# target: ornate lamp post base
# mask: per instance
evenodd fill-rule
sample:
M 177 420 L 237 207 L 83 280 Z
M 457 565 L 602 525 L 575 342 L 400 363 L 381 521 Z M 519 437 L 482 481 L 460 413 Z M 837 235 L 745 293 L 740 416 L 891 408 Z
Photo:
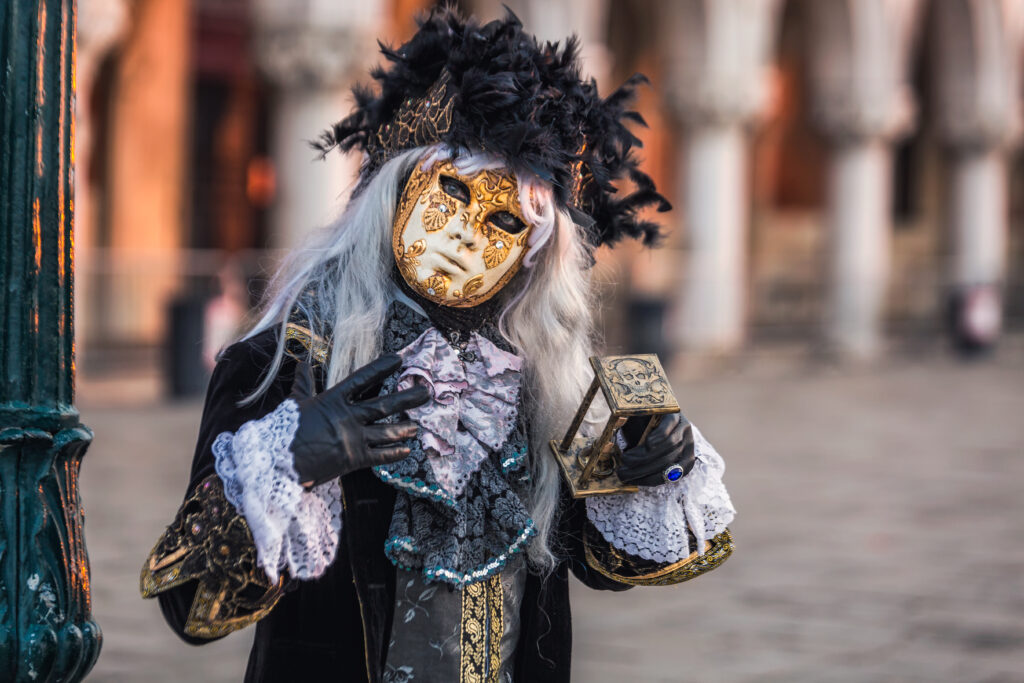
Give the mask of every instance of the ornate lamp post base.
M 63 416 L 71 426 L 54 430 L 35 427 L 7 427 L 0 430 L 0 535 L 0 638 L 0 679 L 15 681 L 80 680 L 92 668 L 101 647 L 101 633 L 90 614 L 88 563 L 83 534 L 83 519 L 79 504 L 78 481 L 79 464 L 93 435 L 72 416 Z M 38 424 L 53 421 L 56 416 L 37 413 L 34 419 L 24 421 Z

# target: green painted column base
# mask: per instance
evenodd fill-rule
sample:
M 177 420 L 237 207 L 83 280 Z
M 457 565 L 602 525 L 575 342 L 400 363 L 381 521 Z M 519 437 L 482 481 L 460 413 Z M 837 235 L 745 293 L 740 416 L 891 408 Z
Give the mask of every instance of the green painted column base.
M 4 532 L 0 538 L 0 680 L 21 682 L 74 681 L 83 679 L 95 663 L 101 647 L 101 631 L 91 616 L 88 562 L 83 534 L 83 518 L 79 502 L 78 476 L 81 459 L 92 438 L 91 432 L 76 421 L 74 425 L 51 431 L 35 428 L 0 428 L 0 523 Z

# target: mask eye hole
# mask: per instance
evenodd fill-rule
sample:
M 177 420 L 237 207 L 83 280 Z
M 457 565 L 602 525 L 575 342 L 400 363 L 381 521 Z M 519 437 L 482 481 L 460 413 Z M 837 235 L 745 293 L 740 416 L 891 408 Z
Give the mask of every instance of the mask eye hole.
M 445 175 L 441 175 L 439 179 L 439 184 L 444 192 L 453 198 L 463 203 L 468 205 L 470 200 L 470 192 L 468 186 L 464 183 L 455 178 Z
M 526 228 L 526 224 L 521 220 L 512 214 L 506 211 L 499 211 L 488 216 L 487 221 L 489 224 L 509 234 L 516 234 L 520 233 Z

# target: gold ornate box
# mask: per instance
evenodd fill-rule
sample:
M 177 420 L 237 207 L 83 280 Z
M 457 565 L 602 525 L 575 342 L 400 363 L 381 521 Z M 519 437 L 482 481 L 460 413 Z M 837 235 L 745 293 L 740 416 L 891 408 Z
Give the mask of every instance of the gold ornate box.
M 637 445 L 643 444 L 650 432 L 665 415 L 679 412 L 679 406 L 657 356 L 653 354 L 620 356 L 591 357 L 590 361 L 595 371 L 595 377 L 562 441 L 552 440 L 550 445 L 574 496 L 580 498 L 596 495 L 609 495 L 636 491 L 638 487 L 623 484 L 615 473 L 621 461 L 621 450 L 616 437 L 629 418 L 650 416 Z M 595 399 L 599 388 L 609 409 L 609 418 L 599 437 L 595 440 L 577 434 Z

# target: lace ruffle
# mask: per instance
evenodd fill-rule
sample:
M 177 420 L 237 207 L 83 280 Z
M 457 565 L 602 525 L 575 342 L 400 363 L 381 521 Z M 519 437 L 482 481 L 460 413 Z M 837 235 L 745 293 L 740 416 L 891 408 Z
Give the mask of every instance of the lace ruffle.
M 294 579 L 313 579 L 324 573 L 336 554 L 342 522 L 341 490 L 337 479 L 307 490 L 301 486 L 294 468 L 290 446 L 298 425 L 298 404 L 288 398 L 270 414 L 242 425 L 235 433 L 225 432 L 219 435 L 212 446 L 216 471 L 224 485 L 225 496 L 245 518 L 251 531 L 257 551 L 258 562 L 273 582 L 277 580 L 281 569 L 286 569 Z
M 694 425 L 693 429 L 696 463 L 688 475 L 680 481 L 653 487 L 642 487 L 637 493 L 587 498 L 586 505 L 588 518 L 605 540 L 621 550 L 648 560 L 665 563 L 677 562 L 691 553 L 688 529 L 694 536 L 697 548 L 703 549 L 706 541 L 723 531 L 736 514 L 722 480 L 725 468 L 723 459 Z

